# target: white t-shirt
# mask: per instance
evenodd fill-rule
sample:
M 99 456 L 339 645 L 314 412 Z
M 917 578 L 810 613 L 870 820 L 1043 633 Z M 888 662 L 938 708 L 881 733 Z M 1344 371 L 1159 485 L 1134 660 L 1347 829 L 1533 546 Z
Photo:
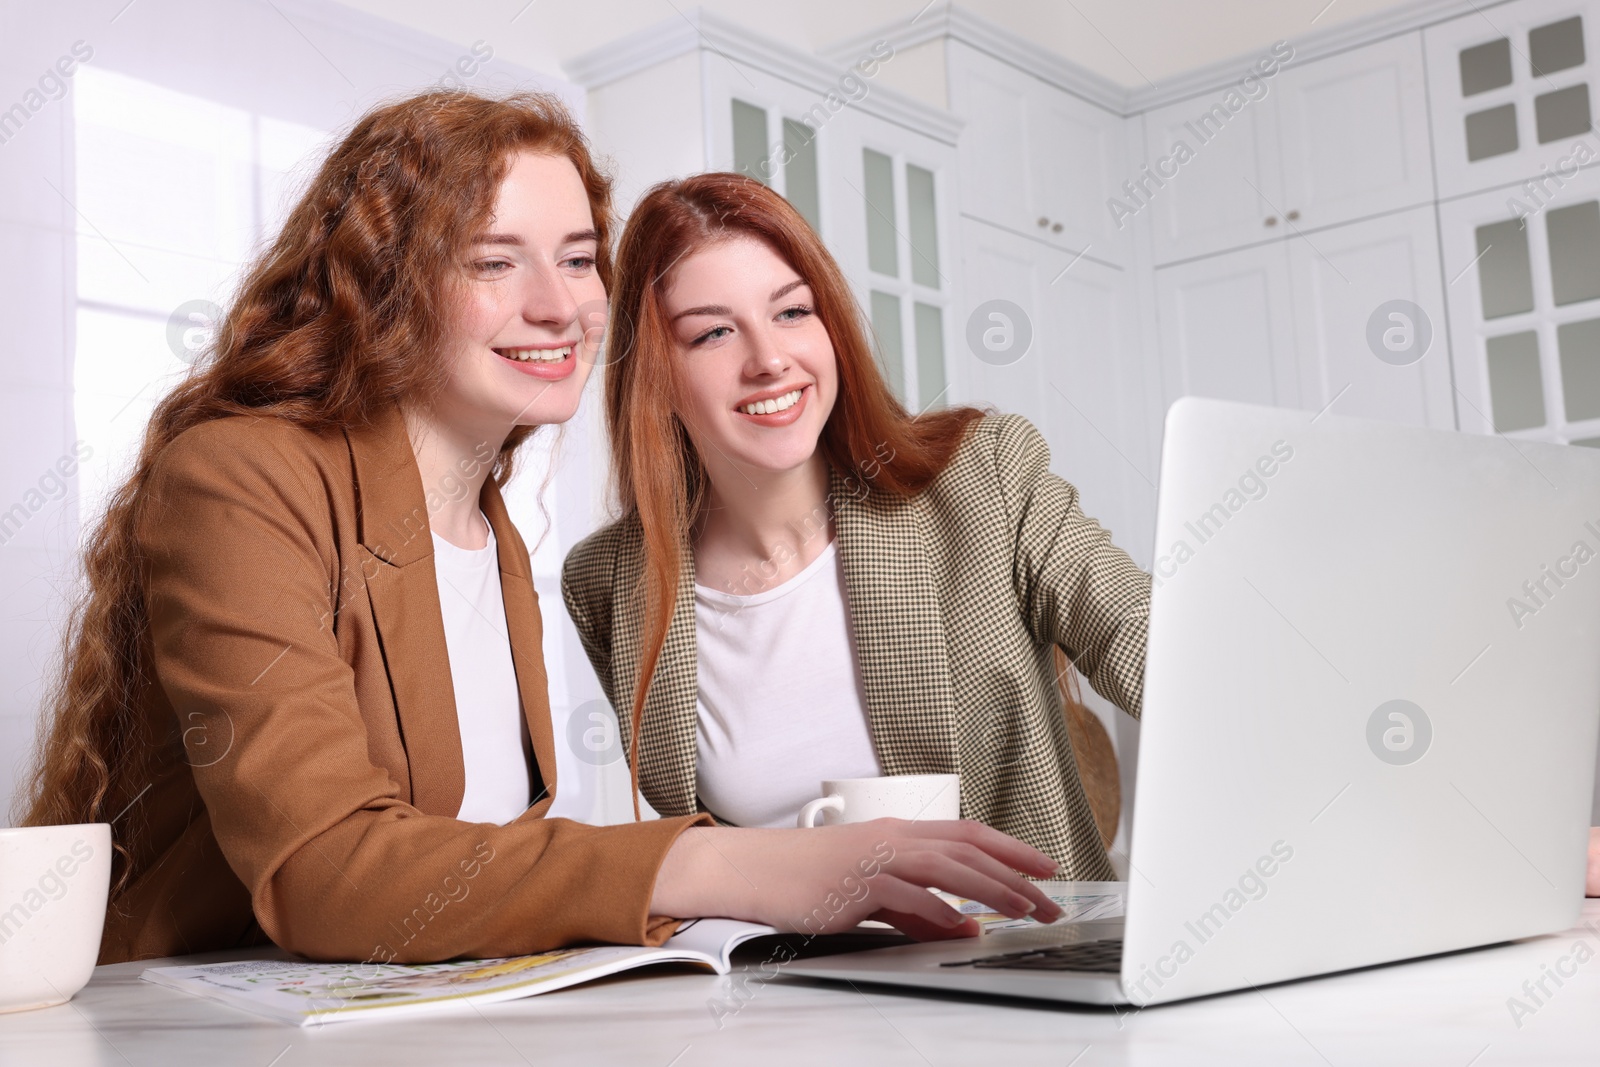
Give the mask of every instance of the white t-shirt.
M 496 538 L 490 525 L 486 548 L 464 549 L 433 533 L 436 573 L 454 691 L 465 772 L 465 791 L 457 817 L 463 821 L 503 824 L 522 814 L 531 803 L 530 746 L 527 738 L 511 652 L 499 574 Z
M 872 743 L 847 606 L 843 572 L 832 542 L 819 557 L 788 582 L 752 595 L 735 595 L 696 584 L 696 629 L 698 649 L 698 795 L 719 820 L 742 826 L 792 827 L 804 803 L 819 796 L 821 780 L 882 775 Z

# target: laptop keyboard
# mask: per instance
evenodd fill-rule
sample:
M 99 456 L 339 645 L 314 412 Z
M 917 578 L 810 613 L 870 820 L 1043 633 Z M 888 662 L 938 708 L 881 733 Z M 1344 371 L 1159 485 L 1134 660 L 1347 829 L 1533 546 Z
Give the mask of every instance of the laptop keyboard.
M 1056 945 L 942 963 L 942 967 L 971 967 L 989 969 L 1017 969 L 1053 971 L 1115 972 L 1120 970 L 1123 943 L 1121 939 L 1105 939 L 1062 945 Z

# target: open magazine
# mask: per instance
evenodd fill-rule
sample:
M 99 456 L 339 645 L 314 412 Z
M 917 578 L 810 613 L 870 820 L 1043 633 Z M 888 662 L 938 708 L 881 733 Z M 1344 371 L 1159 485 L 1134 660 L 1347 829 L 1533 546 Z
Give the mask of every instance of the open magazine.
M 291 960 L 254 960 L 194 966 L 152 967 L 141 974 L 143 980 L 298 1025 L 376 1017 L 397 1018 L 457 1007 L 468 1001 L 482 1005 L 549 992 L 650 964 L 685 963 L 702 965 L 721 975 L 732 970 L 731 955 L 737 946 L 758 937 L 778 934 L 773 927 L 725 919 L 703 919 L 689 923 L 660 947 L 606 946 L 562 949 L 516 957 L 423 964 L 363 963 L 325 963 Z
M 397 1018 L 459 1007 L 468 1002 L 483 1005 L 545 993 L 652 964 L 685 963 L 703 966 L 720 975 L 731 972 L 734 949 L 761 936 L 789 937 L 768 926 L 726 919 L 703 919 L 687 922 L 662 947 L 606 946 L 563 949 L 515 957 L 425 964 L 323 963 L 283 959 L 148 968 L 140 975 L 143 980 L 301 1026 L 363 1018 Z M 1046 882 L 1040 886 L 1066 911 L 1061 922 L 1093 921 L 1122 915 L 1122 895 L 1057 892 Z M 973 901 L 940 893 L 955 908 L 978 919 L 984 933 L 1030 924 L 1031 920 L 1010 920 Z M 888 945 L 900 937 L 883 923 L 868 923 L 847 934 L 824 935 L 815 940 L 840 944 L 855 934 L 853 947 L 861 947 L 861 935 L 880 935 Z

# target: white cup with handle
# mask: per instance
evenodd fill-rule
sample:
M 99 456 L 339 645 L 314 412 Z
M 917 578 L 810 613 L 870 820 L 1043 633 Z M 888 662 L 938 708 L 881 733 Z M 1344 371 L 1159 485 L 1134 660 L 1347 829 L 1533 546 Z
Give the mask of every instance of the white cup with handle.
M 0 1014 L 63 1004 L 87 984 L 98 958 L 106 911 L 112 856 L 110 825 L 103 823 L 0 829 Z
M 800 828 L 817 826 L 819 817 L 823 817 L 823 824 L 857 823 L 879 818 L 897 818 L 911 820 L 954 820 L 960 818 L 960 776 L 956 774 L 924 774 L 848 779 L 826 780 L 821 783 L 822 796 L 804 805 L 796 822 Z

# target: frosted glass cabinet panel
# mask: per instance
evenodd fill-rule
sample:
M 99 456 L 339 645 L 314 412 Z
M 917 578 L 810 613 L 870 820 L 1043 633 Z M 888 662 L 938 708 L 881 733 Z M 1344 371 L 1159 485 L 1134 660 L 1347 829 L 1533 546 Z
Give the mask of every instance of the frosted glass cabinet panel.
M 910 253 L 913 281 L 920 285 L 936 288 L 940 287 L 940 276 L 937 231 L 937 207 L 934 173 L 924 168 L 908 163 L 906 170 L 906 176 Z
M 1543 376 L 1540 363 L 1538 332 L 1530 330 L 1486 337 L 1484 351 L 1491 401 L 1492 425 L 1495 432 L 1504 433 L 1543 427 L 1546 422 Z
M 1498 37 L 1476 46 L 1462 49 L 1459 54 L 1461 94 L 1464 98 L 1510 85 L 1513 80 L 1511 52 L 1509 38 Z
M 1574 16 L 1532 28 L 1528 35 L 1528 55 L 1530 67 L 1537 76 L 1547 76 L 1582 65 L 1586 59 L 1586 49 L 1581 26 L 1581 16 Z
M 837 213 L 838 227 L 825 235 L 830 248 L 853 283 L 862 305 L 870 308 L 886 373 L 897 396 L 913 411 L 950 404 L 947 359 L 955 327 L 946 309 L 956 293 L 949 250 L 954 247 L 954 146 L 846 109 L 832 119 L 824 132 L 824 192 L 845 209 Z
M 873 272 L 893 277 L 899 275 L 899 232 L 896 224 L 895 167 L 891 156 L 867 148 L 863 153 L 863 208 L 869 267 Z
M 1451 279 L 1448 296 L 1453 355 L 1461 429 L 1476 432 L 1495 431 L 1555 442 L 1586 440 L 1600 435 L 1600 167 L 1578 172 L 1547 204 L 1512 214 L 1507 205 L 1507 189 L 1496 189 L 1444 204 L 1439 208 L 1445 279 Z
M 1466 114 L 1463 124 L 1466 145 L 1466 158 L 1469 163 L 1515 153 L 1521 145 L 1517 125 L 1517 113 L 1515 105 L 1509 103 Z
M 1590 86 L 1584 81 L 1567 87 L 1538 95 L 1534 99 L 1535 130 L 1537 142 L 1542 145 L 1557 141 L 1584 136 L 1590 129 Z
M 708 122 L 707 167 L 714 170 L 738 169 L 758 178 L 786 197 L 819 234 L 839 262 L 872 326 L 874 348 L 893 391 L 914 410 L 947 401 L 947 360 L 951 347 L 950 231 L 955 223 L 955 145 L 855 107 L 828 108 L 813 89 L 725 56 L 704 68 L 702 89 Z
M 814 228 L 820 231 L 821 219 L 819 164 L 815 133 L 806 123 L 785 117 L 782 122 L 786 159 L 783 165 L 786 197 Z
M 1559 357 L 1566 418 L 1570 423 L 1600 419 L 1600 317 L 1563 323 L 1557 329 Z M 1600 316 L 1600 308 L 1595 313 Z
M 1600 206 L 1592 199 L 1561 208 L 1550 208 L 1547 212 L 1547 227 L 1553 303 L 1558 307 L 1600 299 Z
M 1533 179 L 1549 172 L 1563 173 L 1599 159 L 1592 127 L 1600 11 L 1583 0 L 1517 0 L 1466 14 L 1424 29 L 1439 196 L 1446 198 Z
M 1482 317 L 1486 320 L 1530 312 L 1534 307 L 1532 269 L 1526 228 L 1520 220 L 1513 218 L 1476 226 L 1477 277 Z
M 939 405 L 947 394 L 948 386 L 944 335 L 943 308 L 918 301 L 914 304 L 913 315 L 915 352 L 918 386 L 916 410 L 927 410 Z
M 825 170 L 834 164 L 826 148 L 828 124 L 815 124 L 815 96 L 802 87 L 742 64 L 718 63 L 703 89 L 707 120 L 706 158 L 701 169 L 738 171 L 759 180 L 784 196 L 826 240 L 840 224 L 835 216 L 843 207 L 830 193 Z M 860 188 L 859 168 L 851 174 L 851 183 Z M 859 197 L 852 195 L 848 207 L 859 203 Z
M 816 230 L 823 231 L 818 167 L 817 131 L 806 123 L 786 116 L 784 111 L 794 109 L 753 103 L 735 96 L 730 102 L 731 168 L 780 191 Z
M 768 159 L 770 150 L 767 133 L 768 122 L 766 109 L 736 98 L 731 103 L 731 113 L 733 156 L 733 169 L 766 184 L 772 184 L 772 168 Z
M 874 351 L 890 388 L 898 395 L 904 395 L 904 351 L 901 300 L 894 294 L 872 290 L 869 305 L 873 335 Z

